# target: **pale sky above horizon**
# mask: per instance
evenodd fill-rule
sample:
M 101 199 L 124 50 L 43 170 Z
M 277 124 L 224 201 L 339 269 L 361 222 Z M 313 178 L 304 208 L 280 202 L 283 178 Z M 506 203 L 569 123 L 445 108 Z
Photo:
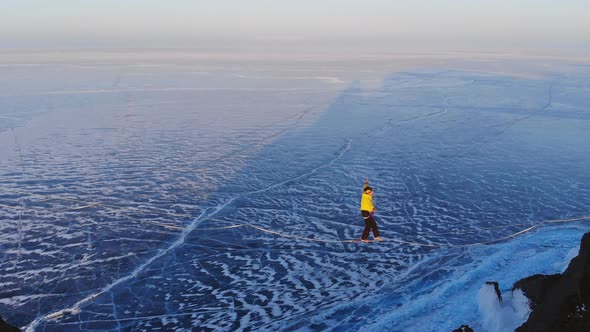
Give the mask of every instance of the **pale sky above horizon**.
M 587 14 L 587 2 L 580 0 L 452 0 L 416 0 L 412 1 L 378 0 L 300 0 L 296 1 L 268 0 L 213 0 L 209 1 L 191 0 L 60 0 L 52 1 L 30 0 L 3 0 L 0 13 L 0 48 L 69 47 L 192 47 L 200 43 L 209 43 L 220 46 L 238 41 L 298 43 L 312 41 L 341 43 L 356 42 L 379 45 L 392 44 L 441 47 L 445 45 L 489 47 L 507 47 L 526 44 L 550 47 L 564 45 L 587 48 L 590 41 L 590 21 Z

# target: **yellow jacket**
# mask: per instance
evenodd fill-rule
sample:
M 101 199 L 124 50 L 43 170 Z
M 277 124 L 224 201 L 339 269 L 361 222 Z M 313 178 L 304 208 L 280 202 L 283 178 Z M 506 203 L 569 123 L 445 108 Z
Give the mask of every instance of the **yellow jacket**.
M 363 192 L 361 202 L 361 210 L 372 212 L 374 209 L 373 201 L 373 197 L 370 195 L 364 193 L 364 188 L 368 187 L 368 185 L 366 182 L 363 187 Z

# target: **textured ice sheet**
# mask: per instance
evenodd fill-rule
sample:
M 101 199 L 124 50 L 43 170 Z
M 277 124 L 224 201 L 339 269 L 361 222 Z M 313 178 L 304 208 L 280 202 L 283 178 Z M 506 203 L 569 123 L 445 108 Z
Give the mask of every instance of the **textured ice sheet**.
M 383 87 L 368 94 L 353 83 L 344 91 L 336 80 L 281 78 L 265 73 L 196 70 L 192 76 L 183 69 L 130 68 L 109 84 L 52 88 L 39 92 L 54 108 L 0 134 L 4 144 L 0 183 L 2 265 L 0 311 L 9 322 L 44 331 L 204 330 L 357 330 L 365 326 L 393 329 L 424 324 L 431 312 L 437 323 L 458 312 L 476 320 L 477 305 L 454 312 L 436 294 L 453 294 L 452 301 L 475 303 L 480 284 L 510 263 L 497 264 L 492 257 L 508 257 L 516 245 L 523 260 L 538 258 L 544 241 L 512 240 L 515 244 L 474 247 L 467 245 L 502 238 L 547 219 L 586 215 L 590 200 L 588 162 L 588 99 L 577 90 L 590 76 L 550 76 L 540 80 L 453 71 L 425 71 L 394 74 L 383 82 Z M 378 221 L 386 242 L 366 244 L 345 242 L 359 237 L 363 225 L 358 212 L 359 191 L 366 176 L 374 187 Z M 548 259 L 561 260 L 576 244 L 560 246 L 558 236 Z M 449 281 L 474 268 L 479 272 L 467 275 L 469 290 Z M 513 281 L 536 269 L 537 263 L 506 280 Z M 582 233 L 580 229 L 563 233 L 568 241 Z

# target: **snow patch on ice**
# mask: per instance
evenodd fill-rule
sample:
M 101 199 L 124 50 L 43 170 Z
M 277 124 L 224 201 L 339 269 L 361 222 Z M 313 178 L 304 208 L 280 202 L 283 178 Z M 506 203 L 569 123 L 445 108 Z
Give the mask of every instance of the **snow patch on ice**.
M 512 305 L 518 318 L 523 322 L 527 320 L 531 312 L 530 301 L 524 294 L 520 289 L 517 289 L 512 292 Z
M 513 331 L 527 320 L 532 310 L 530 306 L 530 301 L 520 289 L 502 294 L 504 302 L 500 303 L 497 299 L 494 289 L 489 285 L 485 285 L 478 291 L 478 303 L 483 322 L 483 327 L 486 331 L 495 332 Z

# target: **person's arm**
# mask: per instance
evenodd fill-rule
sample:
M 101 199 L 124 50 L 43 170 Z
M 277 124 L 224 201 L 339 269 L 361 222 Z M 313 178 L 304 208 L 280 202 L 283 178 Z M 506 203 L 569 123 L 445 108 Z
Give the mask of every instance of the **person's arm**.
M 367 178 L 364 183 L 363 190 L 369 186 L 369 181 Z

